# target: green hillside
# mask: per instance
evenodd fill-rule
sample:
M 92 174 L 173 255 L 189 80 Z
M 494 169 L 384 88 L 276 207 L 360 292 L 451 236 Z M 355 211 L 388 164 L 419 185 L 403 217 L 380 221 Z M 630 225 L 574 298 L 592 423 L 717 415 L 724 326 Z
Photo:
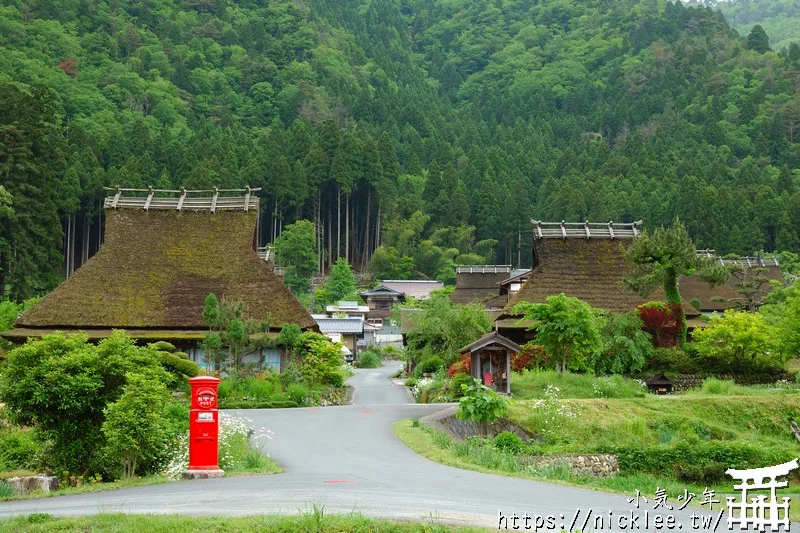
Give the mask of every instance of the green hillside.
M 720 3 L 719 7 L 730 24 L 743 35 L 747 35 L 755 24 L 761 25 L 769 36 L 772 48 L 776 50 L 787 49 L 794 43 L 800 43 L 800 3 L 793 0 L 739 0 L 735 1 Z
M 64 248 L 74 268 L 97 249 L 102 228 L 102 187 L 115 185 L 164 188 L 263 187 L 260 243 L 270 242 L 281 228 L 301 217 L 318 222 L 328 258 L 346 254 L 357 269 L 366 268 L 379 244 L 377 267 L 405 255 L 405 273 L 450 279 L 454 262 L 530 263 L 530 218 L 628 221 L 642 219 L 651 228 L 680 216 L 699 245 L 722 253 L 785 250 L 800 252 L 800 97 L 797 92 L 798 58 L 749 49 L 718 12 L 661 1 L 555 0 L 136 0 L 70 0 L 59 2 L 5 0 L 0 8 L 0 224 L 0 289 L 17 299 L 50 289 L 65 272 Z

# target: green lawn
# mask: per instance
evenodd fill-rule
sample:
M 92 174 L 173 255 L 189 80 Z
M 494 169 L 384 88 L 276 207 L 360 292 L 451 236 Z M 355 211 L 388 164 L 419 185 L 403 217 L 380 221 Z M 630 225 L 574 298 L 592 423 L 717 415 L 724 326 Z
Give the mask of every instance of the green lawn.
M 484 529 L 447 526 L 433 519 L 428 522 L 402 522 L 367 518 L 357 513 L 342 515 L 327 514 L 323 507 L 316 507 L 297 516 L 277 516 L 267 515 L 247 517 L 191 517 L 167 515 L 149 515 L 103 514 L 89 517 L 69 518 L 55 518 L 45 514 L 35 514 L 13 519 L 0 520 L 0 531 L 16 532 L 85 531 L 112 533 L 135 531 L 181 532 L 192 531 L 234 532 L 239 533 L 268 531 L 289 533 L 300 532 L 331 533 L 338 532 L 369 533 L 378 531 L 393 533 L 434 533 L 454 531 L 467 533 L 485 531 Z

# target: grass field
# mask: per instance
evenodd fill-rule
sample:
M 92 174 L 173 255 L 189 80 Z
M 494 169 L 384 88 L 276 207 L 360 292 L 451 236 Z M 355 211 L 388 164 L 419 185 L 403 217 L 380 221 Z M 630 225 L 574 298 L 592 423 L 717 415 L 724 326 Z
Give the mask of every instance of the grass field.
M 497 450 L 487 442 L 456 442 L 447 433 L 425 426 L 416 427 L 411 419 L 396 422 L 394 427 L 396 435 L 411 449 L 429 459 L 450 466 L 486 473 L 585 487 L 633 496 L 637 490 L 650 499 L 657 488 L 665 489 L 671 502 L 676 502 L 679 495 L 683 495 L 685 489 L 697 495 L 696 504 L 706 488 L 712 490 L 723 503 L 727 494 L 733 494 L 731 482 L 718 483 L 707 486 L 678 481 L 670 476 L 661 476 L 644 473 L 620 474 L 609 477 L 601 477 L 577 474 L 565 467 L 532 467 L 520 461 L 519 456 Z M 790 510 L 791 521 L 800 520 L 800 505 L 794 505 Z M 793 500 L 798 502 L 800 490 L 795 487 Z
M 346 532 L 361 533 L 374 532 L 403 533 L 442 533 L 450 531 L 468 533 L 483 531 L 485 529 L 457 527 L 439 523 L 435 520 L 417 523 L 370 519 L 359 514 L 335 515 L 326 513 L 323 507 L 315 506 L 312 510 L 295 516 L 209 517 L 198 517 L 110 514 L 76 518 L 56 518 L 43 514 L 35 514 L 13 519 L 0 520 L 0 532 L 42 532 L 89 531 L 97 533 L 120 533 L 132 531 L 151 531 L 180 533 L 189 531 L 245 533 L 266 531 L 284 533 L 323 533 Z
M 791 432 L 790 421 L 800 421 L 800 395 L 797 390 L 780 391 L 758 390 L 746 396 L 751 387 L 709 387 L 715 393 L 701 390 L 687 395 L 564 399 L 552 388 L 539 398 L 511 402 L 508 418 L 539 436 L 515 453 L 499 450 L 488 439 L 471 439 L 466 442 L 454 441 L 447 433 L 425 426 L 415 427 L 410 420 L 395 424 L 395 432 L 411 448 L 428 458 L 451 466 L 505 475 L 579 485 L 616 492 L 652 494 L 657 487 L 665 488 L 673 499 L 687 490 L 700 495 L 707 487 L 721 494 L 733 492 L 733 481 L 723 473 L 728 467 L 747 468 L 768 466 L 800 456 L 800 445 Z M 620 473 L 610 477 L 579 475 L 564 467 L 532 466 L 531 456 L 541 456 L 613 452 L 620 460 Z M 563 388 L 569 391 L 586 390 L 584 383 L 572 381 Z M 789 493 L 800 494 L 799 477 L 791 479 Z M 792 509 L 792 518 L 800 520 L 800 504 Z

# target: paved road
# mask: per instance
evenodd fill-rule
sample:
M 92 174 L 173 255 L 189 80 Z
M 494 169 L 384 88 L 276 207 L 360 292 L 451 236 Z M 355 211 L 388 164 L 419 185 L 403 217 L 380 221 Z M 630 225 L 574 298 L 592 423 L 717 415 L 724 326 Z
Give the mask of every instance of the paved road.
M 591 530 L 582 523 L 590 509 L 607 517 L 610 509 L 615 522 L 619 514 L 629 515 L 634 510 L 625 497 L 558 485 L 485 474 L 447 467 L 418 456 L 393 435 L 392 422 L 406 418 L 424 416 L 441 406 L 411 404 L 407 390 L 389 378 L 399 364 L 388 364 L 379 370 L 359 370 L 350 382 L 355 388 L 354 405 L 322 408 L 259 410 L 242 412 L 257 425 L 271 429 L 276 434 L 268 446 L 269 453 L 287 472 L 278 475 L 199 480 L 81 495 L 0 503 L 0 516 L 37 512 L 66 515 L 112 512 L 246 515 L 265 513 L 296 513 L 322 504 L 327 512 L 347 512 L 355 510 L 371 516 L 405 519 L 432 520 L 497 528 L 500 510 L 504 513 L 555 515 L 555 526 L 569 528 L 577 509 L 581 510 L 574 529 Z M 692 530 L 688 512 L 675 512 L 684 532 Z M 644 509 L 649 509 L 651 523 L 653 512 L 651 503 L 639 509 L 639 526 L 643 531 Z M 642 487 L 643 493 L 650 495 L 656 487 Z M 728 529 L 724 517 L 718 531 Z M 606 526 L 603 531 L 620 530 Z

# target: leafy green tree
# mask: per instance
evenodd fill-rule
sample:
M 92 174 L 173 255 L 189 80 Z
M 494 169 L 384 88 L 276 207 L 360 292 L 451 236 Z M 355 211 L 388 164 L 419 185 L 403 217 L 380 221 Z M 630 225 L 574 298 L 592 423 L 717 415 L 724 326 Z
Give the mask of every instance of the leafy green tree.
M 626 374 L 639 372 L 646 367 L 647 361 L 653 352 L 653 344 L 651 336 L 642 329 L 644 324 L 634 311 L 624 314 L 610 313 L 604 314 L 601 333 L 603 341 L 603 349 L 588 360 L 587 366 L 600 375 L 604 373 Z
M 576 298 L 562 294 L 549 296 L 545 304 L 535 304 L 528 302 L 521 302 L 515 306 L 514 311 L 524 315 L 525 320 L 535 321 L 536 343 L 544 348 L 550 359 L 555 362 L 557 371 L 562 374 L 569 368 L 576 370 L 585 368 L 587 361 L 594 359 L 603 348 L 603 340 L 601 334 L 601 321 L 596 310 L 585 302 Z
M 356 286 L 355 282 L 355 278 L 349 263 L 341 256 L 334 264 L 330 272 L 326 287 L 330 301 L 335 302 L 339 301 L 344 298 L 355 293 Z
M 169 440 L 168 427 L 165 412 L 169 399 L 169 392 L 158 376 L 131 373 L 126 376 L 126 381 L 119 399 L 107 405 L 103 411 L 105 417 L 101 429 L 106 441 L 106 450 L 109 456 L 122 467 L 122 478 L 132 478 L 138 470 L 153 472 L 167 451 Z
M 286 226 L 274 243 L 276 257 L 279 263 L 287 268 L 284 279 L 294 293 L 307 293 L 310 288 L 310 279 L 317 267 L 317 255 L 315 244 L 314 224 L 306 220 L 300 220 L 292 224 Z
M 445 294 L 432 294 L 430 298 L 420 304 L 422 310 L 414 320 L 415 325 L 407 332 L 408 354 L 414 363 L 436 356 L 440 357 L 447 365 L 451 364 L 458 355 L 458 350 L 490 330 L 490 322 L 481 308 L 477 306 L 461 306 L 455 303 Z
M 713 317 L 707 326 L 696 330 L 693 335 L 699 356 L 706 359 L 719 373 L 742 373 L 749 374 L 762 368 L 773 369 L 780 366 L 781 362 L 776 341 L 779 337 L 778 333 L 764 318 L 761 314 L 734 310 L 728 310 L 721 316 Z
M 641 296 L 645 298 L 649 297 L 658 286 L 662 287 L 668 303 L 680 305 L 680 318 L 682 326 L 678 336 L 682 345 L 686 341 L 686 322 L 682 299 L 679 290 L 679 278 L 684 275 L 695 275 L 712 284 L 723 284 L 728 278 L 728 271 L 711 260 L 697 254 L 696 248 L 683 224 L 677 218 L 669 228 L 659 227 L 650 235 L 646 232 L 634 240 L 627 254 L 628 260 L 635 265 L 635 269 L 625 280 L 626 284 Z
M 382 280 L 391 279 L 402 280 L 411 278 L 415 269 L 413 258 L 406 256 L 401 257 L 396 248 L 381 246 L 375 250 L 370 260 L 369 268 L 374 278 Z
M 783 360 L 795 359 L 800 355 L 800 286 L 796 283 L 784 289 L 777 289 L 770 294 L 768 299 L 769 303 L 760 308 L 761 313 L 774 328 L 779 351 Z
M 292 359 L 302 344 L 302 331 L 297 324 L 287 323 L 282 328 L 278 336 L 277 341 L 279 345 L 284 347 L 288 356 Z

